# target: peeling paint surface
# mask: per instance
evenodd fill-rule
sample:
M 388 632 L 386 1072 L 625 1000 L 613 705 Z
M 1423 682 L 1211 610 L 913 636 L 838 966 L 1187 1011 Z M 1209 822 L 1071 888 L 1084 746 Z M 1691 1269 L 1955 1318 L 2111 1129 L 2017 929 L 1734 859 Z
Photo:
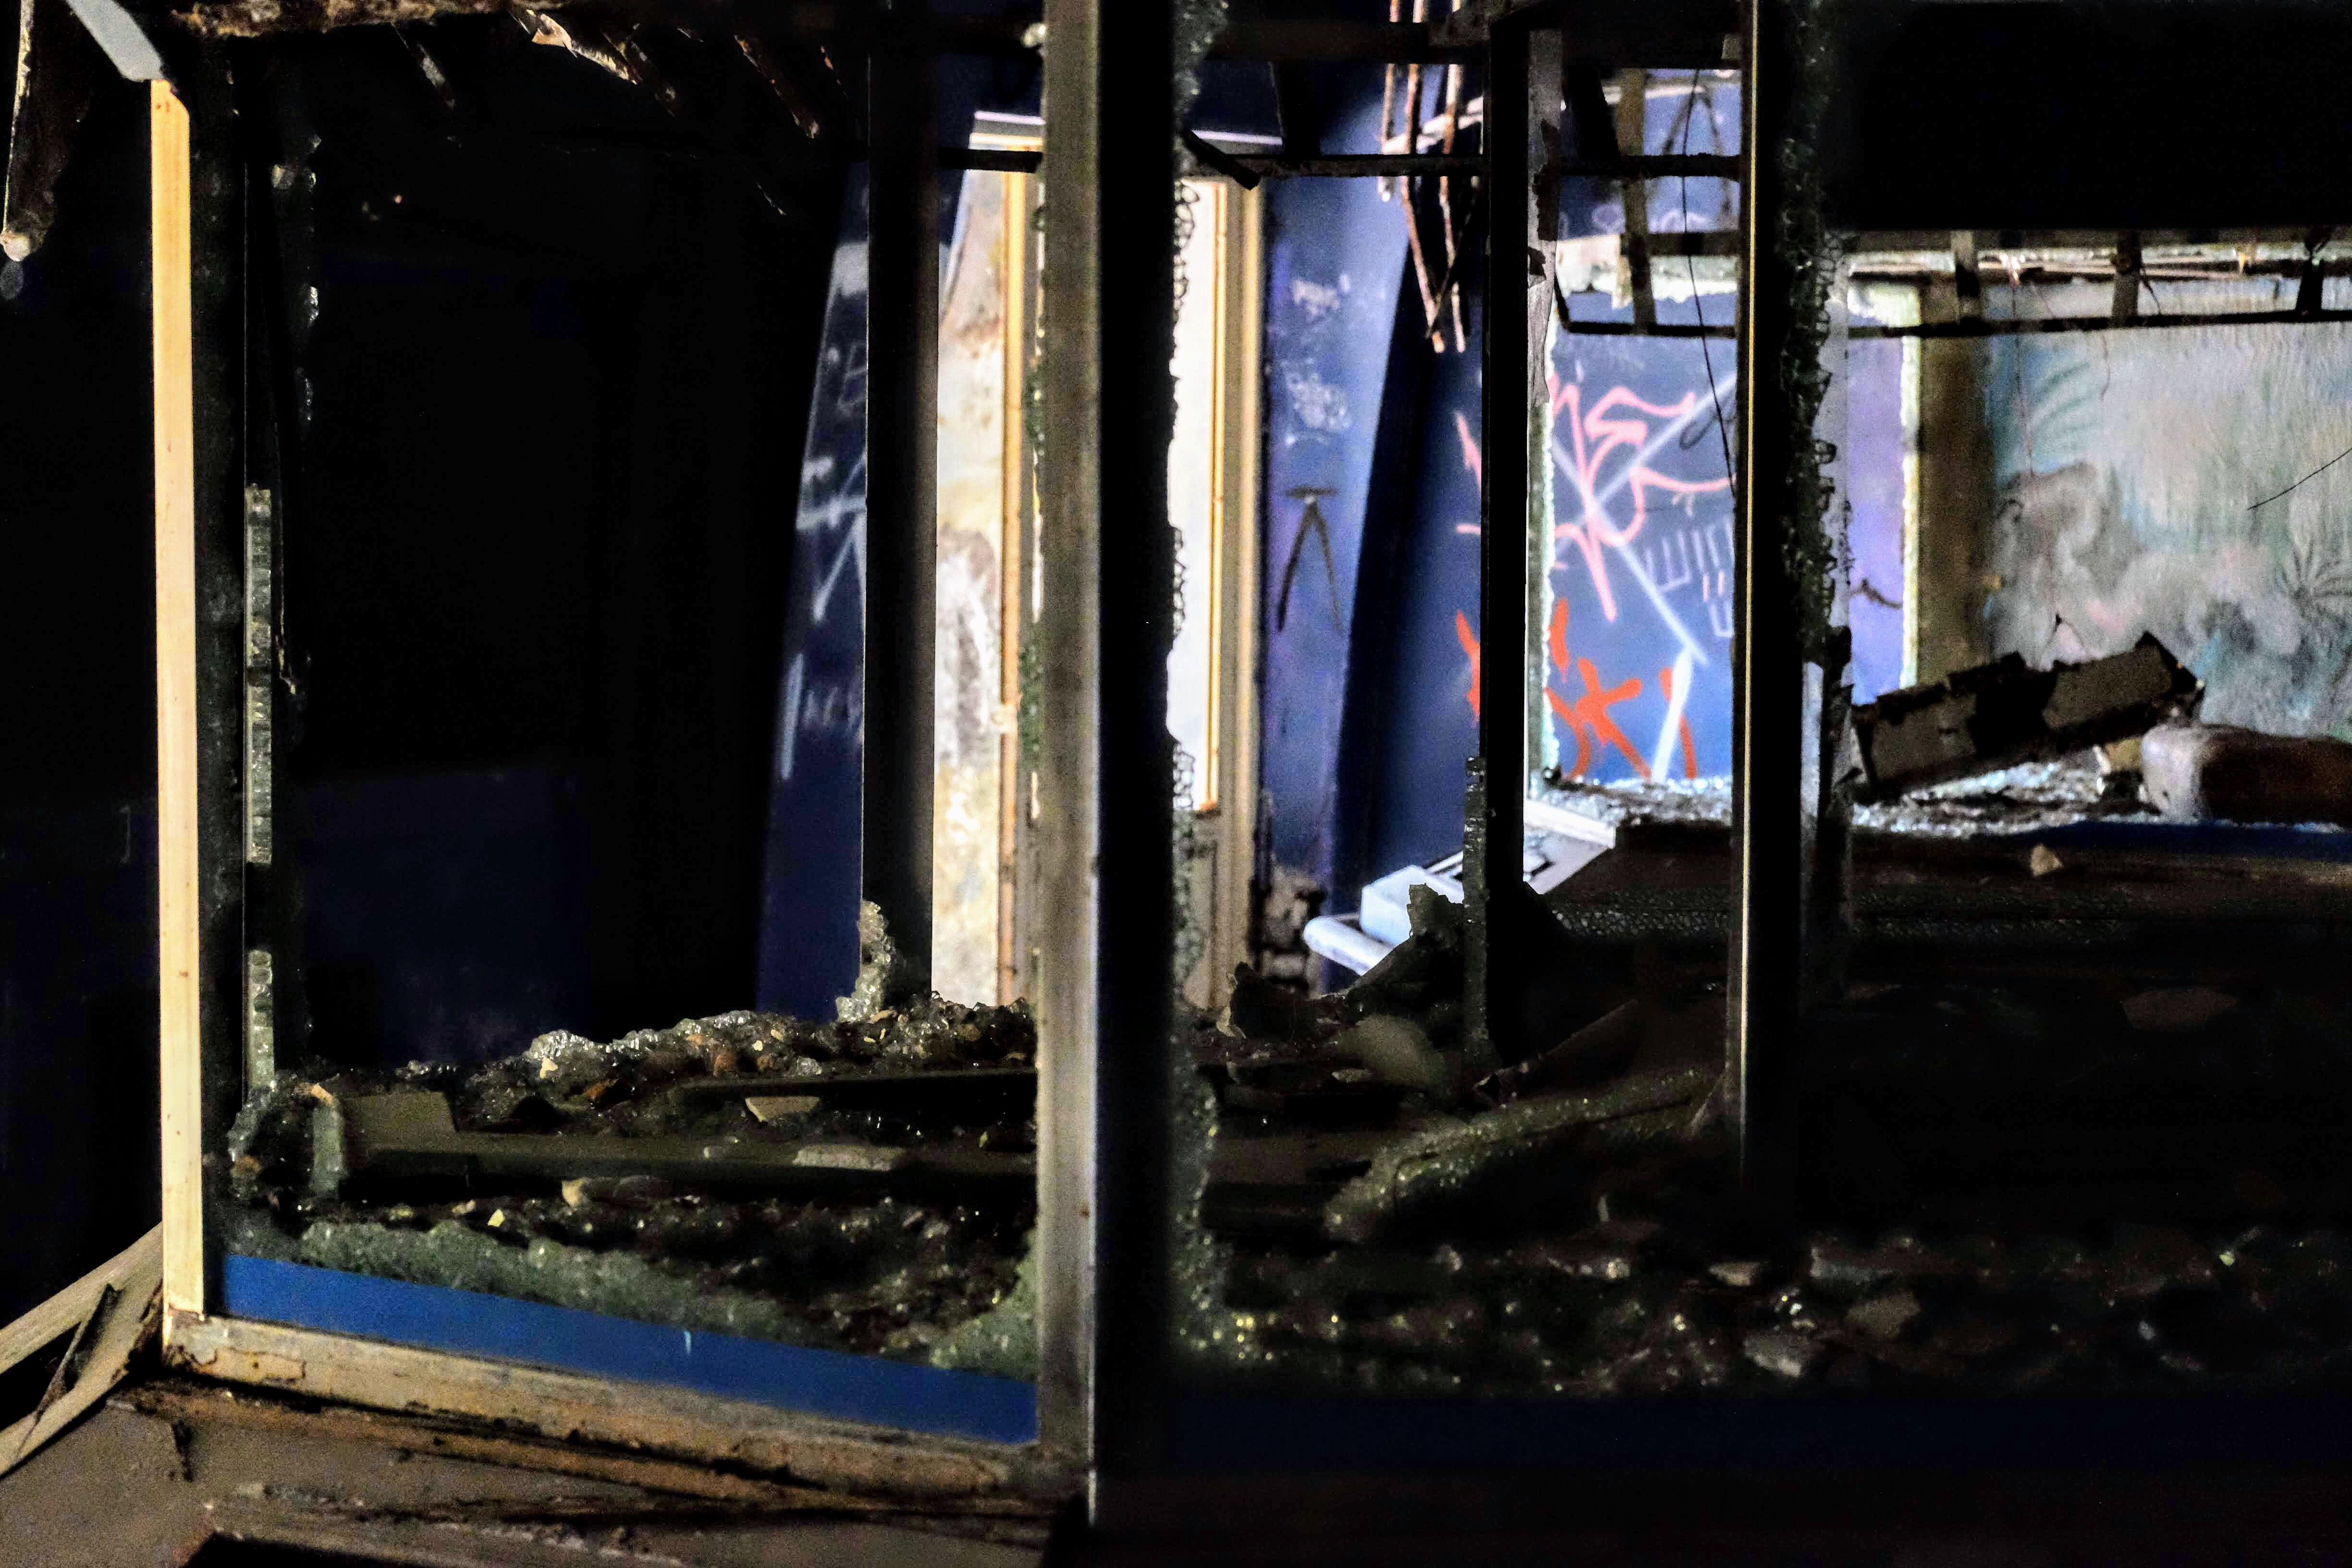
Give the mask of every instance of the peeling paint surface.
M 2352 464 L 2325 467 L 2352 446 L 2352 326 L 2263 324 L 2000 338 L 1986 342 L 1979 364 L 1995 459 L 1995 511 L 1989 522 L 1987 626 L 1994 653 L 2016 651 L 2035 666 L 2117 653 L 2151 630 L 2206 682 L 2205 719 L 2286 735 L 2352 735 Z
M 965 1001 L 998 1001 L 1003 732 L 997 716 L 1002 688 L 1004 484 L 1006 180 L 996 174 L 965 174 L 958 230 L 943 295 L 939 365 L 938 475 L 932 982 L 940 994 Z

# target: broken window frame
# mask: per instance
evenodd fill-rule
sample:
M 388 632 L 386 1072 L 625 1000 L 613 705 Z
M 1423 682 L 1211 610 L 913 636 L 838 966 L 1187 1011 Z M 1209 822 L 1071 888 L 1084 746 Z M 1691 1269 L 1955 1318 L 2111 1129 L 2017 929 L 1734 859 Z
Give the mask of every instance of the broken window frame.
M 239 1317 L 226 1310 L 228 1247 L 217 1226 L 228 1126 L 249 1081 L 272 1067 L 267 952 L 246 951 L 247 887 L 268 868 L 274 625 L 270 493 L 235 483 L 246 341 L 236 223 L 245 174 L 227 74 L 215 52 L 149 82 L 154 392 L 163 1208 L 160 1275 L 163 1356 L 178 1370 L 326 1399 L 490 1421 L 553 1436 L 793 1473 L 817 1482 L 888 1490 L 1055 1493 L 1066 1483 L 1035 1436 L 1034 1405 L 960 1408 L 957 1391 L 892 1394 L 852 1370 L 845 1386 L 808 1363 L 776 1387 L 777 1363 L 765 1361 L 727 1392 L 708 1392 L 643 1366 L 638 1351 L 596 1367 L 541 1350 L 517 1317 L 499 1348 L 448 1349 L 449 1342 L 499 1338 L 464 1323 L 463 1295 L 446 1291 L 419 1329 L 381 1281 L 326 1269 L 330 1296 L 306 1325 Z M 868 810 L 930 812 L 930 639 L 925 637 L 907 686 L 921 768 L 869 763 Z M 874 182 L 907 197 L 915 256 L 929 262 L 938 157 L 926 116 L 884 156 L 897 178 Z M 925 447 L 935 427 L 936 353 L 913 353 L 897 377 L 875 374 L 875 420 L 921 411 L 906 440 Z M 900 530 L 923 535 L 898 564 L 920 572 L 934 508 L 927 487 L 899 487 Z M 929 875 L 928 835 L 918 856 L 868 858 L 868 887 Z M 877 531 L 890 527 L 879 495 L 871 500 Z M 903 269 L 936 287 L 935 265 Z M 928 614 L 932 595 L 918 582 L 913 594 Z

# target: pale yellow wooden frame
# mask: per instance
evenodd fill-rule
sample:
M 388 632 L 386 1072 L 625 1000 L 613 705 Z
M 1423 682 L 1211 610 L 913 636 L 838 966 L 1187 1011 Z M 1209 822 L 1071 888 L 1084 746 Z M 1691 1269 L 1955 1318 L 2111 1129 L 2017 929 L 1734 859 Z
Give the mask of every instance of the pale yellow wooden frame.
M 1033 225 L 1036 191 L 1033 176 L 1018 172 L 1004 174 L 1005 253 L 1002 272 L 1004 331 L 1004 397 L 1003 421 L 1003 525 L 1000 535 L 1001 602 L 1000 703 L 1015 721 L 1005 725 L 1000 739 L 999 897 L 997 1002 L 1010 1003 L 1021 994 L 1024 968 L 1019 926 L 1018 867 L 1025 788 L 1020 752 L 1018 721 L 1024 605 L 1033 543 L 1027 397 L 1034 324 L 1031 310 L 1036 246 Z
M 1219 237 L 1219 308 L 1221 332 L 1217 374 L 1214 559 L 1213 574 L 1212 780 L 1220 816 L 1219 872 L 1211 916 L 1208 969 L 1212 996 L 1223 1001 L 1217 980 L 1250 956 L 1251 892 L 1259 773 L 1258 659 L 1262 352 L 1265 273 L 1263 191 L 1227 187 Z
M 198 802 L 190 133 L 187 111 L 167 81 L 149 82 L 157 698 L 160 1049 L 163 1293 L 167 1314 L 202 1314 L 205 1307 L 205 1263 L 202 1196 Z

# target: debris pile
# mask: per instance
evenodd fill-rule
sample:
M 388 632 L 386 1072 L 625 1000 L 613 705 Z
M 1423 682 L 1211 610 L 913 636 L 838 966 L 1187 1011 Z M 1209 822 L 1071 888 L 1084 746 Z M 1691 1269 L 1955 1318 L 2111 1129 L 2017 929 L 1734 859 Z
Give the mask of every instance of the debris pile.
M 2352 1244 L 2312 1187 L 2352 1130 L 2352 1097 L 2335 1045 L 2352 1023 L 2352 1000 L 2327 990 L 1957 980 L 1861 984 L 1823 1021 L 1805 1056 L 1810 1224 L 1765 1234 L 1735 1222 L 1727 1148 L 1715 1108 L 1723 1020 L 1720 989 L 1651 973 L 1630 999 L 1524 1061 L 1472 1079 L 1461 1057 L 1460 910 L 1433 895 L 1415 905 L 1415 935 L 1349 991 L 1307 999 L 1283 994 L 1244 969 L 1225 1016 L 1197 1026 L 1190 1053 L 1218 1102 L 1190 1259 L 1213 1255 L 1217 1269 L 1181 1331 L 1196 1365 L 1247 1386 L 1405 1394 L 1620 1395 L 1683 1392 L 2047 1393 L 2352 1389 Z
M 676 1326 L 921 1360 L 1013 1296 L 1034 1218 L 1034 1025 L 1025 1006 L 966 1005 L 904 990 L 887 941 L 871 930 L 859 987 L 830 1023 L 740 1010 L 602 1042 L 558 1031 L 478 1069 L 421 1061 L 390 1073 L 329 1066 L 282 1073 L 252 1095 L 230 1134 L 227 1186 L 237 1205 L 234 1251 L 614 1313 Z
M 1613 1190 L 1608 1218 L 1517 1237 L 1343 1248 L 1318 1255 L 1265 1249 L 1238 1257 L 1225 1299 L 1285 1384 L 1387 1392 L 1596 1395 L 1804 1389 L 1875 1393 L 2113 1393 L 2221 1388 L 2279 1392 L 2352 1389 L 2352 1241 L 2332 1226 L 2259 1224 L 2204 1230 L 2126 1223 L 2075 1230 L 1887 1229 L 1862 1236 L 1817 1230 L 1768 1249 L 1709 1246 L 1712 1226 L 1676 1211 L 1675 1190 Z

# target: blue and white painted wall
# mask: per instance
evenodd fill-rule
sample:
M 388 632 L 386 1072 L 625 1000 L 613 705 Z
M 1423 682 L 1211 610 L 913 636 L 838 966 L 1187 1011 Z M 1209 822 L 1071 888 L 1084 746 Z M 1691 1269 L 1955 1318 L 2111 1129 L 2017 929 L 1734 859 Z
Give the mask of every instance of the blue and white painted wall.
M 2008 337 L 1986 342 L 1979 364 L 1995 463 L 1995 510 L 1990 523 L 1987 628 L 1994 653 L 2016 651 L 2036 665 L 2119 652 L 2151 630 L 2206 682 L 2205 718 L 2279 733 L 2352 738 L 2352 464 L 2334 461 L 2352 447 L 2352 327 L 2276 323 Z

